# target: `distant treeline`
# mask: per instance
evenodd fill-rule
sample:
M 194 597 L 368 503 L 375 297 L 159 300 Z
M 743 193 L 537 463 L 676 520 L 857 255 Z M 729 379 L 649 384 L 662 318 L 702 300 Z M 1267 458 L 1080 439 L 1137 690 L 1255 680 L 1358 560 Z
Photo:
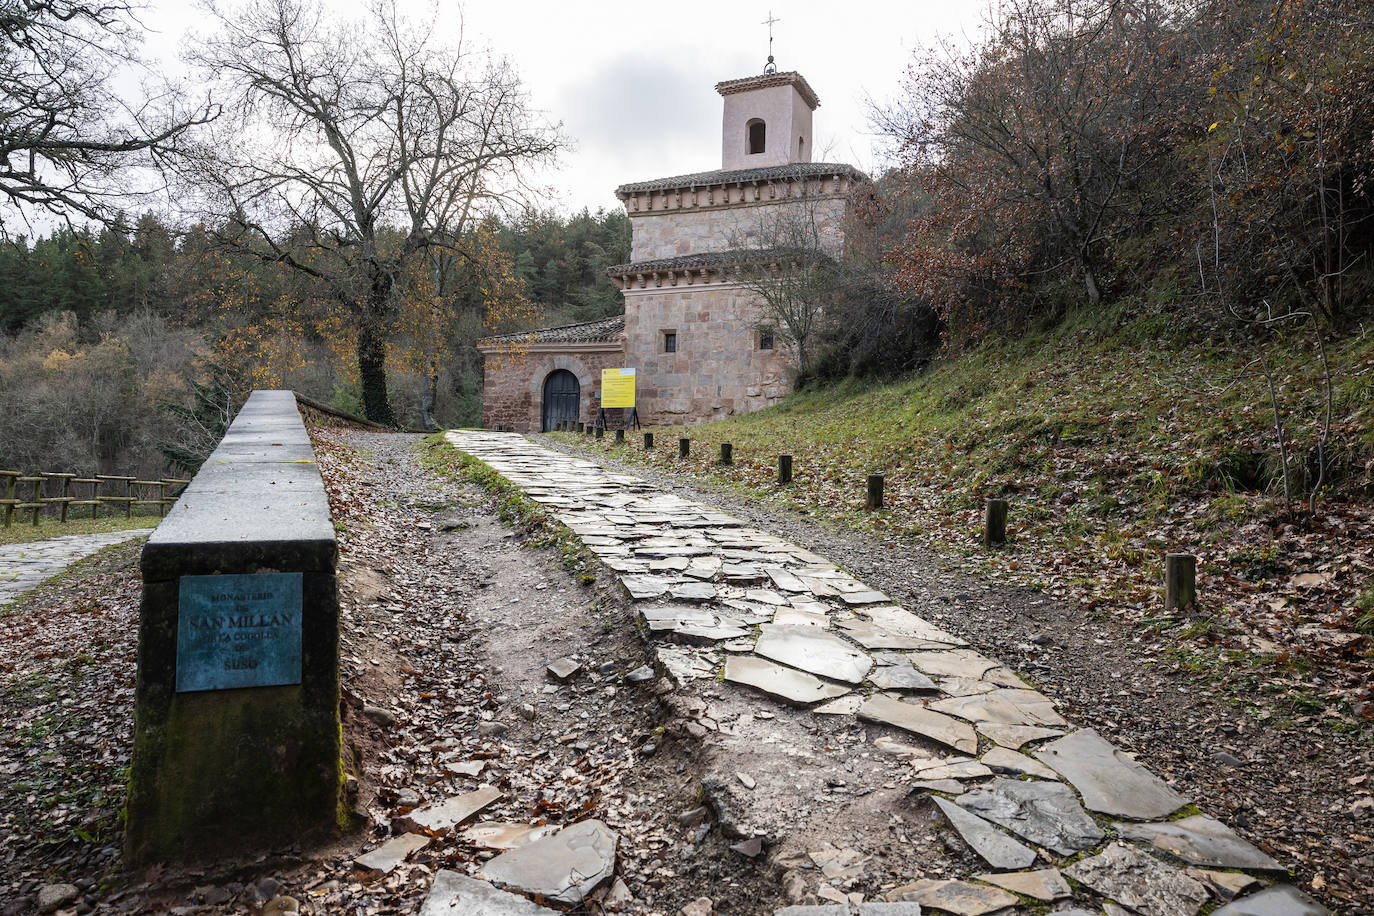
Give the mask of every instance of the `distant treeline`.
M 163 453 L 183 454 L 186 439 L 201 439 L 205 430 L 184 428 L 199 389 L 202 401 L 216 397 L 197 385 L 224 388 L 230 403 L 253 387 L 290 387 L 345 409 L 361 411 L 349 328 L 328 296 L 299 273 L 274 263 L 266 253 L 220 243 L 225 227 L 176 229 L 147 213 L 128 232 L 63 228 L 36 239 L 17 237 L 0 244 L 0 397 L 0 466 L 28 465 L 42 455 L 47 469 L 115 470 L 152 474 L 164 467 Z M 606 317 L 622 308 L 604 268 L 629 258 L 629 225 L 623 212 L 581 212 L 567 218 L 552 212 L 530 213 L 507 221 L 489 220 L 454 250 L 471 255 L 455 259 L 438 281 L 421 275 L 398 285 L 399 315 L 390 351 L 392 395 L 402 423 L 417 426 L 428 373 L 437 370 L 436 420 L 452 426 L 480 421 L 481 359 L 473 343 L 489 333 Z M 182 411 L 160 411 L 158 404 L 178 405 Z

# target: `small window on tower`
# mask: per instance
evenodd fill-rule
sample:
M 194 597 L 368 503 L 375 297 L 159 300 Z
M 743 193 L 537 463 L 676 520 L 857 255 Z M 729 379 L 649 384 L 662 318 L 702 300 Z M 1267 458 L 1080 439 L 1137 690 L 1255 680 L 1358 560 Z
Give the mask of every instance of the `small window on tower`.
M 761 331 L 759 335 L 759 350 L 770 350 L 774 349 L 774 334 L 770 331 Z
M 675 331 L 665 331 L 663 334 L 663 352 L 668 353 L 673 353 L 677 352 L 677 335 Z
M 799 160 L 803 158 L 804 154 L 804 137 L 799 137 L 798 141 L 797 152 Z
M 765 122 L 759 119 L 754 119 L 747 122 L 748 150 L 749 154 L 760 154 L 765 152 L 766 132 Z

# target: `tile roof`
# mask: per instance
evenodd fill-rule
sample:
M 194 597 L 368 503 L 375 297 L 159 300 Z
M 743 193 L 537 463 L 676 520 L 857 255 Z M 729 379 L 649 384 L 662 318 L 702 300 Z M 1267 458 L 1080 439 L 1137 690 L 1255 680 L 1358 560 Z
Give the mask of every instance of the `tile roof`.
M 776 248 L 772 249 L 738 249 L 696 253 L 667 258 L 634 262 L 610 267 L 606 271 L 609 276 L 618 276 L 630 274 L 664 273 L 675 270 L 694 268 L 721 268 L 751 263 L 776 261 L 782 259 L 789 259 L 828 257 L 813 251 L 799 251 L 795 249 Z
M 812 110 L 820 106 L 819 98 L 804 77 L 798 71 L 785 71 L 764 74 L 719 82 L 715 87 L 716 91 L 723 96 L 741 92 L 781 85 L 793 85 Z
M 620 315 L 589 322 L 488 337 L 481 340 L 478 344 L 505 342 L 550 343 L 579 343 L 609 341 L 616 340 L 625 328 L 625 315 Z
M 836 163 L 792 163 L 782 165 L 725 171 L 719 170 L 682 175 L 626 184 L 616 189 L 617 196 L 623 200 L 630 195 L 639 192 L 713 185 L 792 178 L 810 178 L 837 175 L 856 180 L 866 180 L 867 176 L 851 165 Z

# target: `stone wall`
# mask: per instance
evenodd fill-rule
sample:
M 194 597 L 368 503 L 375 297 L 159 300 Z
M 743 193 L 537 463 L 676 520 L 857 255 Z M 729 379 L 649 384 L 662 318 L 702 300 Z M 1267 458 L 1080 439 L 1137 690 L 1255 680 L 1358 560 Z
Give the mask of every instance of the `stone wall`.
M 690 254 L 760 247 L 760 235 L 776 234 L 778 221 L 797 220 L 806 224 L 814 221 L 823 249 L 838 254 L 843 244 L 845 200 L 839 197 L 810 197 L 799 199 L 769 200 L 751 204 L 630 212 L 633 233 L 632 261 L 656 260 Z
M 762 316 L 755 293 L 732 284 L 718 283 L 679 288 L 626 290 L 626 340 L 625 365 L 636 368 L 639 376 L 638 401 L 641 422 L 647 427 L 699 422 L 753 411 L 777 402 L 789 391 L 794 357 L 777 339 L 775 350 L 759 350 L 756 325 Z M 663 332 L 669 330 L 677 333 L 677 353 L 663 353 Z
M 624 367 L 626 358 L 622 344 L 590 343 L 581 349 L 572 343 L 555 347 L 534 346 L 523 355 L 484 349 L 484 377 L 483 424 L 487 429 L 499 427 L 522 432 L 540 432 L 542 416 L 543 386 L 549 375 L 560 368 L 570 371 L 578 378 L 580 386 L 580 420 L 589 424 L 596 419 L 602 369 Z

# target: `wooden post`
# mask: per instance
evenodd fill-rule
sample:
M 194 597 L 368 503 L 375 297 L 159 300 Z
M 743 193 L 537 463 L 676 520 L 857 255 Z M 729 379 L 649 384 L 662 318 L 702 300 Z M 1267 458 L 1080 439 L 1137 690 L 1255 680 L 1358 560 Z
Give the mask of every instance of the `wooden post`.
M 68 517 L 71 479 L 74 475 L 63 474 L 62 479 L 62 486 L 60 516 L 61 523 L 66 524 Z
M 690 442 L 690 438 L 679 438 L 679 457 L 683 459 L 687 458 L 689 456 Z
M 6 499 L 4 519 L 4 527 L 7 528 L 11 527 L 14 508 L 16 485 L 16 480 L 19 475 L 18 472 L 6 472 Z
M 995 498 L 986 499 L 985 510 L 984 535 L 983 539 L 985 545 L 990 546 L 1002 544 L 1006 539 L 1006 527 L 1009 505 L 1007 499 Z
M 644 438 L 644 446 L 645 450 L 650 450 L 654 448 L 654 434 L 651 432 L 646 432 L 643 434 Z
M 576 424 L 576 432 L 579 434 L 583 434 L 585 431 L 585 423 L 579 420 Z
M 778 455 L 778 484 L 787 484 L 791 482 L 792 478 L 792 455 Z
M 1165 611 L 1180 610 L 1190 614 L 1196 606 L 1196 557 L 1188 554 L 1174 553 L 1166 555 L 1165 578 Z
M 42 491 L 43 477 L 35 477 L 32 479 L 33 491 L 31 503 L 33 504 L 32 513 L 32 525 L 36 527 L 39 525 L 39 519 L 42 507 Z
M 131 518 L 133 502 L 135 498 L 133 483 L 133 478 L 125 478 L 125 498 L 124 503 L 126 511 L 125 514 L 126 519 Z
M 725 442 L 720 444 L 720 464 L 725 465 L 732 465 L 732 452 L 733 448 L 732 443 Z
M 867 477 L 867 487 L 866 510 L 871 511 L 883 508 L 884 502 L 883 490 L 884 484 L 884 477 L 880 474 L 872 474 Z
M 159 513 L 160 518 L 165 518 L 166 508 L 166 502 L 165 498 L 166 488 L 166 483 L 158 480 L 157 485 L 157 494 Z
M 618 444 L 623 444 L 625 441 L 625 431 L 622 429 L 616 429 L 615 442 Z
M 94 521 L 98 516 L 98 511 L 100 504 L 100 497 L 99 492 L 102 481 L 97 477 L 91 479 L 93 480 L 91 497 L 92 501 L 91 510 L 91 517 Z
M 595 428 L 594 438 L 597 440 L 601 440 L 604 435 L 604 428 L 599 425 L 598 424 Z

